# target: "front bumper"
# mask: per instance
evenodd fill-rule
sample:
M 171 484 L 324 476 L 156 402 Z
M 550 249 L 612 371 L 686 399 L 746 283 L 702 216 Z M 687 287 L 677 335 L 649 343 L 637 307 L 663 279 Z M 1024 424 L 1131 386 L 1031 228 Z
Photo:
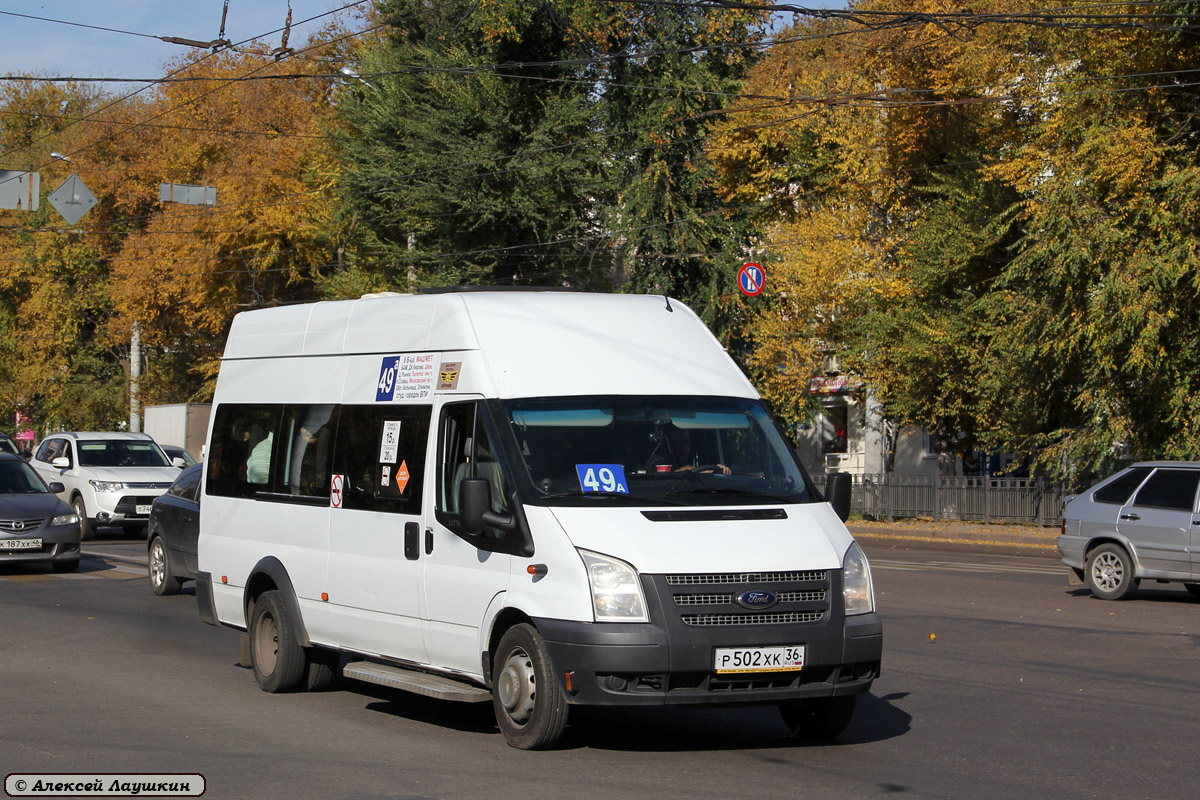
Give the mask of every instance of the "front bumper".
M 779 704 L 807 698 L 854 694 L 867 691 L 880 673 L 882 649 L 882 623 L 877 613 L 844 617 L 840 611 L 841 583 L 839 571 L 825 578 L 828 600 L 808 604 L 816 609 L 808 623 L 761 624 L 754 613 L 724 614 L 719 607 L 697 606 L 694 594 L 682 605 L 680 596 L 698 590 L 702 599 L 721 586 L 672 587 L 662 576 L 642 576 L 651 623 L 591 623 L 539 618 L 533 620 L 548 648 L 558 680 L 570 703 L 582 705 L 661 705 L 694 706 Z M 781 645 L 804 645 L 804 668 L 798 671 L 717 674 L 714 669 L 716 647 L 766 647 Z M 694 607 L 705 620 L 687 619 Z
M 48 563 L 77 561 L 80 557 L 80 546 L 81 532 L 79 524 L 72 525 L 49 527 L 23 533 L 19 536 L 8 534 L 0 534 L 0 564 Z M 40 548 L 14 550 L 5 545 L 10 542 L 30 539 L 40 539 L 42 543 Z

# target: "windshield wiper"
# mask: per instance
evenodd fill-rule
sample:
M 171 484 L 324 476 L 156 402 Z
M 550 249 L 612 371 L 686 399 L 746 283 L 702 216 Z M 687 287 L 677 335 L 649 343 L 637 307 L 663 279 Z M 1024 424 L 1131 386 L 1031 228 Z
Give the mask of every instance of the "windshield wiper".
M 623 492 L 591 491 L 585 491 L 576 489 L 547 495 L 542 495 L 540 499 L 546 500 L 581 497 L 597 497 L 609 499 L 626 499 L 641 503 L 676 505 L 680 504 L 661 497 L 653 497 Z
M 728 487 L 702 487 L 689 489 L 673 490 L 666 494 L 675 495 L 705 494 L 714 495 L 739 495 L 753 497 L 775 502 L 796 502 L 779 496 L 744 488 Z

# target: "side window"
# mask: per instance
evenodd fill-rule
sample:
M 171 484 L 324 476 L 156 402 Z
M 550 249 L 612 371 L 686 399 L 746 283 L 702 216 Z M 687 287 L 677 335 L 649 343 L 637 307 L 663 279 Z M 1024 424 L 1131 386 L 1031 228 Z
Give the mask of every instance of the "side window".
M 490 482 L 491 510 L 500 513 L 508 513 L 508 486 L 502 469 L 496 458 L 496 450 L 483 424 L 478 403 L 459 403 L 443 406 L 439 428 L 439 461 L 437 485 L 437 509 L 440 521 L 452 529 L 459 528 L 459 485 L 468 477 L 484 478 Z M 499 536 L 498 531 L 484 531 L 488 535 Z
M 216 409 L 211 440 L 208 447 L 209 461 L 207 488 L 209 494 L 233 497 L 253 497 L 257 491 L 267 491 L 273 457 L 275 434 L 280 422 L 282 407 L 273 405 L 223 404 Z
M 1128 501 L 1133 492 L 1145 479 L 1150 472 L 1150 468 L 1133 469 L 1110 482 L 1093 493 L 1094 502 L 1122 505 Z
M 328 497 L 330 489 L 330 469 L 336 425 L 336 407 L 329 404 L 288 406 L 284 408 L 278 435 L 280 440 L 274 448 L 269 447 L 276 459 L 272 491 L 279 494 L 313 497 Z
M 337 434 L 334 460 L 336 472 L 344 476 L 343 508 L 416 515 L 421 513 L 431 408 L 427 406 L 342 406 L 338 415 Z
M 44 462 L 48 462 L 52 460 L 50 452 L 57 440 L 53 439 L 45 439 L 39 446 L 35 455 L 35 460 Z
M 191 474 L 175 482 L 168 491 L 168 494 L 175 495 L 187 500 L 194 501 L 198 500 L 198 489 L 201 475 L 199 469 Z
M 1200 470 L 1181 470 L 1159 469 L 1149 479 L 1137 494 L 1133 505 L 1191 512 L 1194 508 L 1197 486 L 1200 481 Z

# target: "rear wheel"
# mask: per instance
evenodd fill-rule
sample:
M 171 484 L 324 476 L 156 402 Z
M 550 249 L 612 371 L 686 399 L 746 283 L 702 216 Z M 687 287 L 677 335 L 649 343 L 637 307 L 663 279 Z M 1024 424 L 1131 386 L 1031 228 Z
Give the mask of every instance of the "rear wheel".
M 303 648 L 299 643 L 295 634 L 295 628 L 281 596 L 277 590 L 270 590 L 260 595 L 254 605 L 249 624 L 249 634 L 252 666 L 256 681 L 263 690 L 272 693 L 294 692 L 305 688 L 305 669 L 307 660 Z
M 167 549 L 160 535 L 154 535 L 148 549 L 148 575 L 151 588 L 154 594 L 161 596 L 177 594 L 181 587 L 181 581 L 172 574 Z
M 79 518 L 81 527 L 81 539 L 86 541 L 95 539 L 95 530 L 87 515 L 86 506 L 82 497 L 76 496 L 72 501 L 72 506 L 76 514 Z
M 1139 582 L 1134 573 L 1134 564 L 1130 555 L 1122 546 L 1112 543 L 1107 543 L 1099 546 L 1089 553 L 1085 571 L 1085 578 L 1090 589 L 1097 598 L 1108 600 L 1121 600 L 1129 598 L 1136 592 Z
M 833 739 L 840 735 L 848 726 L 856 709 L 857 695 L 813 698 L 779 706 L 785 724 L 800 738 L 815 741 Z
M 337 679 L 340 659 L 340 653 L 320 647 L 305 648 L 306 666 L 304 676 L 305 691 L 320 691 L 329 687 Z
M 529 750 L 552 748 L 557 744 L 565 731 L 568 709 L 565 695 L 555 681 L 551 659 L 540 634 L 531 625 L 523 623 L 510 628 L 502 637 L 495 653 L 495 670 L 493 682 L 493 705 L 498 724 L 508 743 L 515 748 Z

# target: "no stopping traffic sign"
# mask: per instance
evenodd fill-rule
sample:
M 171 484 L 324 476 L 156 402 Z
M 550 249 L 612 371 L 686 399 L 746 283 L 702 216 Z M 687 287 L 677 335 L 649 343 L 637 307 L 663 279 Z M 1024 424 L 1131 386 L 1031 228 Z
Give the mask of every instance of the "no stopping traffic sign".
M 758 296 L 763 290 L 765 283 L 765 272 L 759 264 L 752 262 L 746 262 L 738 271 L 738 283 L 740 291 L 745 295 L 751 297 Z

